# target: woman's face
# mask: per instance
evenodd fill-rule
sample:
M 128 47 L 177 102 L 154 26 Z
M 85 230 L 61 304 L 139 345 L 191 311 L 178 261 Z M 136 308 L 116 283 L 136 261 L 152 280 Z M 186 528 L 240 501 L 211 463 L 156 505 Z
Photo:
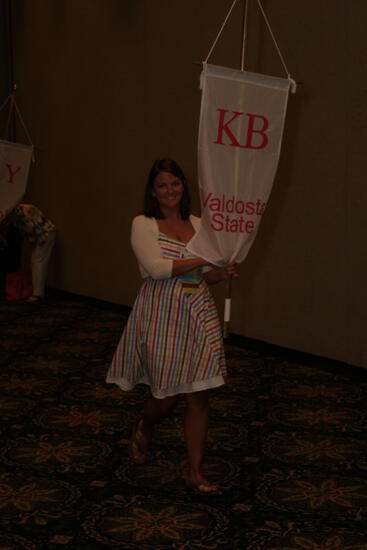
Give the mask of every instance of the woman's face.
M 168 209 L 178 209 L 184 192 L 184 189 L 182 181 L 171 173 L 162 171 L 163 172 L 158 173 L 154 181 L 153 188 L 153 194 L 158 200 L 161 210 Z

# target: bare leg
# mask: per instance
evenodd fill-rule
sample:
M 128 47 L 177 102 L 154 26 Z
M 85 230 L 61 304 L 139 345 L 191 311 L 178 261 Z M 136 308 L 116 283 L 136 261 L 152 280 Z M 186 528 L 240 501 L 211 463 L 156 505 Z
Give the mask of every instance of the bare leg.
M 201 466 L 208 429 L 208 420 L 209 412 L 208 391 L 203 391 L 186 394 L 187 408 L 185 422 L 185 435 L 187 447 L 189 465 L 188 484 L 193 486 L 204 492 L 213 492 L 217 490 L 216 486 L 208 483 L 203 476 L 201 472 Z
M 142 416 L 138 418 L 137 423 L 135 424 L 130 444 L 130 454 L 132 459 L 137 463 L 142 464 L 145 462 L 147 451 L 153 430 L 155 424 L 161 421 L 168 416 L 171 411 L 177 403 L 177 396 L 172 396 L 162 399 L 157 399 L 153 397 L 147 402 L 144 408 Z
M 159 399 L 152 397 L 146 404 L 144 408 L 141 422 L 139 423 L 140 429 L 145 436 L 150 438 L 155 424 L 160 422 L 169 415 L 171 411 L 175 406 L 177 402 L 177 396 L 171 396 L 163 399 Z

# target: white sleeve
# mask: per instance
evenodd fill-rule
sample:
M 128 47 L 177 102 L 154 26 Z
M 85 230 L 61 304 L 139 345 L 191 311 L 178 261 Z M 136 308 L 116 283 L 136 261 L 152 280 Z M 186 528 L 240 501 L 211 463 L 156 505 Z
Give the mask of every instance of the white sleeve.
M 157 237 L 157 233 L 154 229 L 153 220 L 148 219 L 143 216 L 138 216 L 132 221 L 131 236 L 131 244 L 135 255 L 139 263 L 150 276 L 154 279 L 166 279 L 172 277 L 173 260 L 164 258 Z

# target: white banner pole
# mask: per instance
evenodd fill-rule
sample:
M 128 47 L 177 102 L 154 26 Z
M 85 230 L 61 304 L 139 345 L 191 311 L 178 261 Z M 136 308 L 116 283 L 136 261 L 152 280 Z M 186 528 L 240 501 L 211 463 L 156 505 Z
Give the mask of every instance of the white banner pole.
M 229 335 L 230 318 L 231 308 L 231 299 L 232 281 L 231 277 L 227 279 L 226 290 L 225 306 L 224 311 L 224 316 L 223 337 L 228 339 Z M 242 43 L 241 54 L 241 70 L 243 73 L 245 64 L 246 42 L 247 35 L 248 17 L 248 10 L 249 0 L 244 0 L 243 21 Z M 237 150 L 236 159 L 236 166 L 235 175 L 236 185 L 238 182 L 238 152 Z

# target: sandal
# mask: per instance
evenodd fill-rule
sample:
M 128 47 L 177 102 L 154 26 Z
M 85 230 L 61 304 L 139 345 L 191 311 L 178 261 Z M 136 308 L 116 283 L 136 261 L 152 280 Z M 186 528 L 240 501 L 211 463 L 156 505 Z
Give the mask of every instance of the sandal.
M 186 478 L 185 480 L 186 484 L 187 487 L 193 490 L 198 493 L 203 494 L 220 494 L 221 492 L 217 486 L 217 485 L 208 482 L 208 481 L 204 480 L 200 482 L 195 482 Z
M 136 421 L 134 425 L 132 435 L 130 439 L 129 452 L 130 457 L 135 463 L 140 464 L 144 464 L 146 460 L 149 444 L 149 439 L 146 438 L 139 429 L 139 425 L 143 420 L 140 416 Z
M 41 301 L 42 297 L 37 295 L 33 295 L 32 293 L 26 300 L 26 302 L 32 303 Z

